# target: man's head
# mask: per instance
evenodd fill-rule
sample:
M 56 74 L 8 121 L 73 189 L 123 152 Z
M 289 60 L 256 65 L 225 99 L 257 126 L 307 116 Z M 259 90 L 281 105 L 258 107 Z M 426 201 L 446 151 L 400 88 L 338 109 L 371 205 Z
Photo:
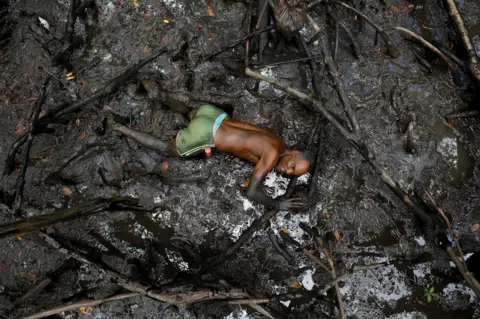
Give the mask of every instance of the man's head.
M 302 151 L 298 150 L 288 150 L 283 154 L 282 154 L 277 165 L 277 171 L 284 174 L 291 175 L 299 176 L 304 174 L 308 172 L 311 164 L 313 161 L 313 157 L 310 151 L 306 150 Z

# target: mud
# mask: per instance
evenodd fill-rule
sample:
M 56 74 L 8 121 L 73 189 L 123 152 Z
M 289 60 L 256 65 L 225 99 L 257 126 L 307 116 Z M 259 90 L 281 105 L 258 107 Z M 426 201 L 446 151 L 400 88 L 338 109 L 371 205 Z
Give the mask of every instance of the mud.
M 242 183 L 248 180 L 253 166 L 230 155 L 216 152 L 208 159 L 173 160 L 154 153 L 117 134 L 103 136 L 99 133 L 103 118 L 112 111 L 133 127 L 169 139 L 186 124 L 184 118 L 174 111 L 185 111 L 205 102 L 219 104 L 235 118 L 270 128 L 290 144 L 306 144 L 315 121 L 310 111 L 264 82 L 254 92 L 255 81 L 231 73 L 227 67 L 243 57 L 243 45 L 221 55 L 218 59 L 197 63 L 202 56 L 227 45 L 244 34 L 248 4 L 241 2 L 216 0 L 212 1 L 96 0 L 97 10 L 75 24 L 77 43 L 69 65 L 53 66 L 51 53 L 60 52 L 69 3 L 65 0 L 47 1 L 18 0 L 11 3 L 10 14 L 15 21 L 9 43 L 1 52 L 0 95 L 0 172 L 13 140 L 28 128 L 26 121 L 47 71 L 55 76 L 43 112 L 59 103 L 88 97 L 130 65 L 164 45 L 174 47 L 183 36 L 190 40 L 184 58 L 174 60 L 163 56 L 140 70 L 139 75 L 113 96 L 87 106 L 66 123 L 53 125 L 54 134 L 38 134 L 33 145 L 25 186 L 25 217 L 71 206 L 92 198 L 117 194 L 149 197 L 165 206 L 151 213 L 108 213 L 51 227 L 45 230 L 68 247 L 84 252 L 120 273 L 158 285 L 169 282 L 181 273 L 198 271 L 202 261 L 225 250 L 265 209 L 245 199 Z M 340 284 L 345 312 L 349 318 L 480 318 L 480 306 L 472 290 L 466 286 L 444 253 L 427 244 L 413 215 L 382 183 L 366 163 L 329 124 L 325 124 L 321 170 L 313 200 L 314 210 L 308 213 L 281 212 L 267 225 L 278 235 L 284 230 L 301 245 L 314 249 L 315 242 L 304 226 L 312 227 L 316 233 L 339 232 L 342 238 L 333 245 L 338 273 L 354 264 L 392 261 L 388 267 L 357 273 Z M 374 44 L 375 32 L 368 24 L 362 33 L 359 20 L 339 7 L 335 13 L 353 29 L 365 59 L 355 60 L 346 37 L 342 32 L 337 59 L 340 76 L 355 108 L 357 119 L 378 160 L 407 192 L 419 181 L 428 188 L 440 206 L 452 216 L 453 227 L 470 259 L 480 254 L 480 235 L 470 229 L 480 221 L 478 188 L 480 184 L 478 119 L 444 121 L 445 114 L 472 106 L 473 93 L 465 76 L 461 87 L 456 85 L 448 68 L 422 48 L 416 50 L 432 64 L 432 73 L 422 67 L 412 50 L 415 45 L 392 32 L 393 39 L 402 54 L 396 59 L 389 57 L 382 42 Z M 0 313 L 11 319 L 78 299 L 108 297 L 119 289 L 93 268 L 77 263 L 54 279 L 41 295 L 14 310 L 13 302 L 63 264 L 65 257 L 45 244 L 34 234 L 0 241 Z M 266 229 L 260 231 L 230 259 L 216 269 L 216 275 L 260 297 L 289 292 L 299 282 L 307 291 L 325 285 L 330 276 L 315 267 L 301 251 L 289 242 L 282 243 L 294 261 L 289 263 L 273 249 Z M 365 12 L 383 27 L 403 26 L 454 50 L 460 57 L 465 57 L 441 1 L 365 1 Z M 142 297 L 95 306 L 87 315 L 78 310 L 58 314 L 62 318 L 260 318 L 251 308 L 212 302 L 177 308 Z M 299 300 L 271 305 L 280 318 L 328 318 L 336 297 L 326 293 L 322 301 Z M 310 69 L 306 62 L 264 66 L 261 74 L 276 77 L 305 92 L 312 93 Z M 171 171 L 181 170 L 185 175 L 210 172 L 205 182 L 171 183 L 154 175 L 145 175 L 167 160 Z M 459 1 L 459 8 L 480 53 L 480 5 L 474 0 Z M 301 57 L 294 47 L 277 56 L 272 34 L 262 57 L 266 65 Z M 340 102 L 322 66 L 322 98 L 327 107 L 341 115 Z M 277 197 L 285 193 L 289 179 L 271 172 L 264 183 L 270 196 Z M 417 123 L 414 129 L 415 153 L 405 151 L 405 122 L 413 111 Z M 17 172 L 3 178 L 0 191 L 6 204 L 13 191 Z M 306 195 L 310 176 L 305 174 L 297 182 L 297 195 Z M 0 224 L 15 220 L 7 206 L 0 204 Z M 424 291 L 429 284 L 438 295 L 429 303 Z M 65 79 L 67 70 L 75 75 L 73 82 Z M 313 44 L 311 54 L 319 54 L 318 42 Z M 311 32 L 305 28 L 300 33 L 308 40 Z

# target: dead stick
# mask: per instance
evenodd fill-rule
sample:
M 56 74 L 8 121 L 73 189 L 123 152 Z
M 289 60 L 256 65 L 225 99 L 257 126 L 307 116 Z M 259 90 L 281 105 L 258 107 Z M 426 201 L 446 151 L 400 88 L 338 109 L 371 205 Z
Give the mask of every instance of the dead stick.
M 470 59 L 470 67 L 472 74 L 478 83 L 480 80 L 480 65 L 475 48 L 472 43 L 467 29 L 463 20 L 453 0 L 445 0 L 447 4 L 449 13 L 456 25 L 459 33 L 466 49 L 468 55 Z
M 109 209 L 113 209 L 118 205 L 128 205 L 132 206 L 138 204 L 138 199 L 130 197 L 124 197 L 119 196 L 106 199 L 102 198 L 83 203 L 71 208 L 47 214 L 32 217 L 6 224 L 0 226 L 0 239 L 16 236 L 31 232 L 36 231 L 44 227 L 76 218 L 88 216 L 97 213 L 103 212 Z
M 424 39 L 413 32 L 409 30 L 402 27 L 395 27 L 391 29 L 398 31 L 403 34 L 408 36 L 409 37 L 414 39 L 422 44 L 426 47 L 431 50 L 435 53 L 447 63 L 447 65 L 454 75 L 455 78 L 460 78 L 459 71 L 455 65 L 449 58 L 438 49 L 429 42 Z
M 465 111 L 461 112 L 453 113 L 445 116 L 446 120 L 451 120 L 459 118 L 471 118 L 480 116 L 480 111 L 478 110 L 468 110 L 470 111 Z
M 50 80 L 49 76 L 44 83 L 41 89 L 38 97 L 36 103 L 27 138 L 24 157 L 22 166 L 21 171 L 17 179 L 16 184 L 16 190 L 14 206 L 14 211 L 17 215 L 19 213 L 23 200 L 23 193 L 25 182 L 25 176 L 29 162 L 30 152 L 33 143 L 34 135 L 34 129 L 33 124 L 38 118 L 42 107 L 47 97 L 47 87 Z
M 28 134 L 24 134 L 17 138 L 17 139 L 13 144 L 6 158 L 5 163 L 3 174 L 3 176 L 6 176 L 11 174 L 15 169 L 16 159 L 15 161 L 16 155 L 20 149 L 26 142 L 28 138 Z
M 55 308 L 24 317 L 22 319 L 35 319 L 42 318 L 63 312 L 77 309 L 81 307 L 92 307 L 108 302 L 126 299 L 135 297 L 141 295 L 137 293 L 123 293 L 125 294 L 120 294 L 109 297 L 104 299 L 94 300 L 84 300 L 67 305 L 63 305 Z
M 333 60 L 329 46 L 327 42 L 327 38 L 328 38 L 324 24 L 324 22 L 321 23 L 321 27 L 317 24 L 311 18 L 307 17 L 307 22 L 313 29 L 317 29 L 320 43 L 320 47 L 323 55 L 325 65 L 328 72 L 339 97 L 343 105 L 346 114 L 350 121 L 354 134 L 360 134 L 360 128 L 356 119 L 355 113 L 352 107 L 350 99 L 349 99 L 343 86 L 343 83 L 340 79 L 337 68 Z
M 249 3 L 248 15 L 247 24 L 247 34 L 250 33 L 252 16 L 252 1 L 250 0 Z M 245 67 L 248 67 L 249 63 L 249 55 L 250 41 L 251 40 L 247 39 L 245 45 L 245 61 L 244 63 Z
M 328 273 L 330 274 L 332 273 L 330 269 L 318 258 L 311 253 L 308 249 L 304 248 L 303 250 L 305 254 L 309 257 L 311 261 L 318 265 L 322 268 Z
M 276 27 L 273 25 L 271 25 L 261 30 L 257 30 L 241 38 L 234 43 L 211 53 L 203 57 L 201 60 L 204 61 L 208 60 L 222 53 L 239 45 L 248 39 L 249 39 L 265 32 L 267 32 L 274 29 Z
M 339 314 L 341 319 L 345 319 L 345 315 L 343 307 L 343 303 L 341 293 L 337 282 L 334 287 L 335 287 L 335 290 L 337 297 Z M 330 264 L 332 276 L 334 280 L 336 277 L 336 272 L 333 259 L 333 247 L 332 242 L 330 239 L 328 242 L 328 254 L 329 252 L 328 259 Z
M 399 184 L 374 160 L 374 156 L 366 145 L 359 142 L 354 135 L 345 129 L 330 113 L 323 105 L 322 103 L 305 94 L 279 82 L 278 80 L 264 76 L 247 68 L 246 71 L 246 75 L 256 79 L 262 80 L 275 86 L 280 89 L 304 102 L 311 104 L 317 112 L 321 113 L 343 136 L 351 144 L 354 149 L 358 151 L 371 166 L 380 178 L 408 208 L 412 210 L 415 215 L 419 217 L 426 227 L 429 232 L 432 230 L 433 224 L 432 220 L 420 206 L 411 200 L 410 196 L 402 190 Z M 429 233 L 427 237 L 429 237 L 433 234 Z
M 356 9 L 341 1 L 333 1 L 334 4 L 340 5 L 352 11 L 369 23 L 373 28 L 375 28 L 380 35 L 384 41 L 387 47 L 387 49 L 390 55 L 395 58 L 399 56 L 398 51 L 396 47 L 393 43 L 389 35 L 379 26 L 372 20 L 367 16 L 360 11 Z

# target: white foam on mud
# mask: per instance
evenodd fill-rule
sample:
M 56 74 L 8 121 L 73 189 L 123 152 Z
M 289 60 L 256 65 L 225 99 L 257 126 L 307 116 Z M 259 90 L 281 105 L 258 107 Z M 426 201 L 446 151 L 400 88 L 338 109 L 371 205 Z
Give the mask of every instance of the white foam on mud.
M 291 300 L 286 300 L 288 301 L 280 301 L 280 304 L 281 302 L 284 306 L 289 307 L 289 306 L 291 302 Z
M 409 285 L 409 281 L 405 274 L 401 272 L 392 265 L 381 268 L 372 270 L 356 272 L 346 279 L 344 286 L 339 289 L 343 298 L 346 315 L 350 316 L 356 313 L 371 310 L 371 305 L 373 299 L 380 303 L 387 302 L 394 308 L 395 302 L 412 294 Z
M 311 176 L 310 177 L 310 173 L 305 173 L 307 174 L 304 174 L 298 177 L 297 182 L 296 186 L 297 185 L 304 185 L 308 184 L 309 181 Z
M 414 238 L 418 245 L 423 246 L 425 246 L 426 242 L 423 236 L 419 236 Z
M 389 319 L 428 319 L 428 317 L 424 314 L 420 312 L 415 311 L 413 312 L 408 312 L 404 311 L 404 312 L 393 314 L 390 316 L 386 318 Z
M 302 278 L 301 282 L 304 288 L 310 291 L 311 290 L 312 290 L 315 285 L 315 283 L 313 279 L 313 274 L 316 272 L 313 270 L 309 269 L 308 268 L 302 276 Z
M 259 87 L 259 91 L 262 91 L 269 88 L 273 89 L 273 91 L 277 97 L 279 97 L 285 95 L 285 92 L 272 86 L 272 85 L 267 82 L 263 81 L 260 81 Z M 277 78 L 276 74 L 273 67 L 265 67 L 259 72 L 263 75 L 267 77 L 273 78 Z
M 416 281 L 422 281 L 426 276 L 431 274 L 431 272 L 432 264 L 429 262 L 426 263 L 418 264 L 412 266 L 414 276 Z
M 166 255 L 170 262 L 178 266 L 180 270 L 185 271 L 189 270 L 189 266 L 187 262 L 186 263 L 180 253 L 167 249 L 165 249 Z
M 277 214 L 275 219 L 272 222 L 272 230 L 277 234 L 283 228 L 287 230 L 288 235 L 301 244 L 305 243 L 302 237 L 306 234 L 300 227 L 300 223 L 310 224 L 309 223 L 310 218 L 308 213 L 304 213 L 290 214 L 286 211 L 282 211 Z
M 245 222 L 241 224 L 236 225 L 232 227 L 230 227 L 229 233 L 231 238 L 235 241 L 238 240 L 238 239 L 243 232 L 249 227 L 254 220 L 252 217 Z
M 241 310 L 236 310 L 232 312 L 232 313 L 225 317 L 223 318 L 226 319 L 252 319 L 252 317 L 248 315 L 247 311 L 244 309 L 239 309 Z
M 444 137 L 438 144 L 437 148 L 437 152 L 441 155 L 443 160 L 448 164 L 453 167 L 456 167 L 458 159 L 458 147 L 457 143 L 456 138 Z
M 290 179 L 272 171 L 266 177 L 264 181 L 264 185 L 266 188 L 265 190 L 268 195 L 273 198 L 276 198 L 285 194 L 287 189 L 288 185 Z
M 469 301 L 470 304 L 474 303 L 477 301 L 475 292 L 469 287 L 461 284 L 453 283 L 449 283 L 442 291 L 442 296 L 446 302 L 453 304 L 461 297 L 467 297 Z
M 49 30 L 50 27 L 48 21 L 47 21 L 44 19 L 40 17 L 38 17 L 40 23 L 45 29 Z

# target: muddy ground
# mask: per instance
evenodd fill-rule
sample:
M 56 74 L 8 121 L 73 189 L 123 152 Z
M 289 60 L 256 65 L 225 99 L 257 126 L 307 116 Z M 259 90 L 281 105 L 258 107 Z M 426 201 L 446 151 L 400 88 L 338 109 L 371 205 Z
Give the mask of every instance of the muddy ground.
M 140 73 L 115 95 L 87 106 L 64 123 L 53 125 L 54 133 L 37 135 L 33 144 L 25 186 L 24 217 L 31 216 L 73 206 L 88 199 L 116 195 L 145 196 L 165 205 L 151 213 L 128 212 L 106 213 L 50 227 L 46 231 L 64 245 L 83 252 L 124 275 L 161 285 L 174 279 L 180 272 L 194 272 L 200 265 L 189 250 L 205 259 L 226 250 L 264 209 L 244 198 L 242 183 L 247 180 L 253 166 L 230 155 L 216 152 L 213 158 L 171 162 L 170 170 L 180 165 L 186 174 L 211 172 L 204 182 L 171 184 L 153 175 L 144 175 L 166 159 L 118 135 L 101 136 L 102 120 L 110 111 L 122 117 L 133 127 L 170 139 L 186 122 L 170 108 L 185 100 L 188 108 L 197 107 L 199 101 L 214 103 L 227 109 L 236 119 L 247 120 L 275 131 L 289 144 L 307 144 L 314 122 L 313 114 L 295 100 L 264 83 L 254 92 L 255 81 L 231 72 L 223 66 L 243 58 L 243 46 L 239 46 L 208 62 L 196 63 L 202 56 L 233 42 L 245 33 L 248 4 L 241 2 L 217 0 L 206 1 L 96 0 L 98 8 L 76 23 L 75 34 L 79 41 L 68 65 L 54 66 L 51 54 L 61 51 L 69 0 L 44 1 L 20 0 L 12 2 L 10 16 L 14 21 L 11 39 L 1 52 L 0 95 L 0 172 L 13 141 L 28 128 L 26 121 L 47 73 L 54 75 L 43 112 L 60 102 L 87 98 L 125 68 L 165 45 L 175 46 L 180 29 L 191 40 L 184 57 L 175 61 L 164 55 L 141 69 Z M 477 106 L 466 74 L 462 83 L 456 83 L 445 65 L 430 53 L 392 32 L 393 41 L 401 49 L 398 59 L 389 57 L 382 42 L 374 43 L 375 32 L 368 24 L 363 31 L 358 17 L 335 6 L 335 12 L 352 28 L 361 48 L 363 60 L 355 59 L 345 35 L 341 33 L 337 61 L 341 79 L 356 110 L 358 120 L 379 161 L 407 192 L 418 182 L 423 183 L 452 217 L 454 228 L 468 257 L 480 253 L 479 232 L 472 232 L 472 225 L 479 223 L 480 147 L 478 119 L 444 121 L 445 114 Z M 320 234 L 337 231 L 342 237 L 333 244 L 338 273 L 354 264 L 393 261 L 389 267 L 354 274 L 339 286 L 348 318 L 480 318 L 480 306 L 472 290 L 463 281 L 444 253 L 426 242 L 412 213 L 386 188 L 363 160 L 329 124 L 323 124 L 321 171 L 314 196 L 314 209 L 306 213 L 281 212 L 267 227 L 278 234 L 283 228 L 304 247 L 315 248 L 314 240 L 300 225 L 307 225 Z M 67 258 L 44 243 L 35 233 L 0 241 L 0 314 L 11 319 L 79 299 L 108 297 L 120 289 L 88 265 L 72 262 L 65 265 L 66 271 L 57 271 Z M 290 264 L 272 248 L 266 229 L 262 229 L 234 255 L 216 269 L 216 275 L 260 298 L 296 290 L 292 286 L 310 290 L 328 283 L 329 277 L 315 266 L 299 249 L 286 242 L 287 251 L 295 257 Z M 367 0 L 363 11 L 384 27 L 403 26 L 461 55 L 461 43 L 456 38 L 442 1 Z M 261 316 L 250 308 L 211 302 L 178 308 L 142 297 L 95 306 L 84 314 L 79 310 L 60 313 L 57 318 L 254 318 Z M 293 318 L 328 318 L 336 296 L 328 294 L 320 301 L 301 300 L 271 304 L 275 316 Z M 261 73 L 276 77 L 305 92 L 312 93 L 310 66 L 305 61 L 262 67 Z M 473 0 L 463 0 L 458 5 L 480 53 L 480 4 Z M 2 179 L 1 224 L 16 219 L 7 206 L 19 170 Z M 276 54 L 273 32 L 265 54 L 265 65 L 304 56 L 290 44 L 286 53 Z M 340 111 L 340 103 L 323 67 L 322 59 L 318 59 L 322 74 L 322 98 L 328 108 Z M 415 151 L 412 155 L 405 150 L 403 121 L 409 112 L 416 113 Z M 39 296 L 15 308 L 13 302 L 46 276 L 54 279 Z M 264 184 L 272 197 L 283 195 L 289 180 L 272 172 Z M 310 175 L 300 177 L 295 195 L 306 196 Z M 433 64 L 431 72 L 418 62 L 413 50 Z M 436 295 L 428 302 L 425 287 L 432 286 Z M 317 42 L 310 46 L 313 54 L 320 54 Z M 305 27 L 300 33 L 309 40 L 311 32 Z M 76 77 L 69 82 L 64 76 L 71 71 Z M 257 57 L 253 51 L 251 62 L 255 65 Z M 315 21 L 321 12 L 312 11 Z

